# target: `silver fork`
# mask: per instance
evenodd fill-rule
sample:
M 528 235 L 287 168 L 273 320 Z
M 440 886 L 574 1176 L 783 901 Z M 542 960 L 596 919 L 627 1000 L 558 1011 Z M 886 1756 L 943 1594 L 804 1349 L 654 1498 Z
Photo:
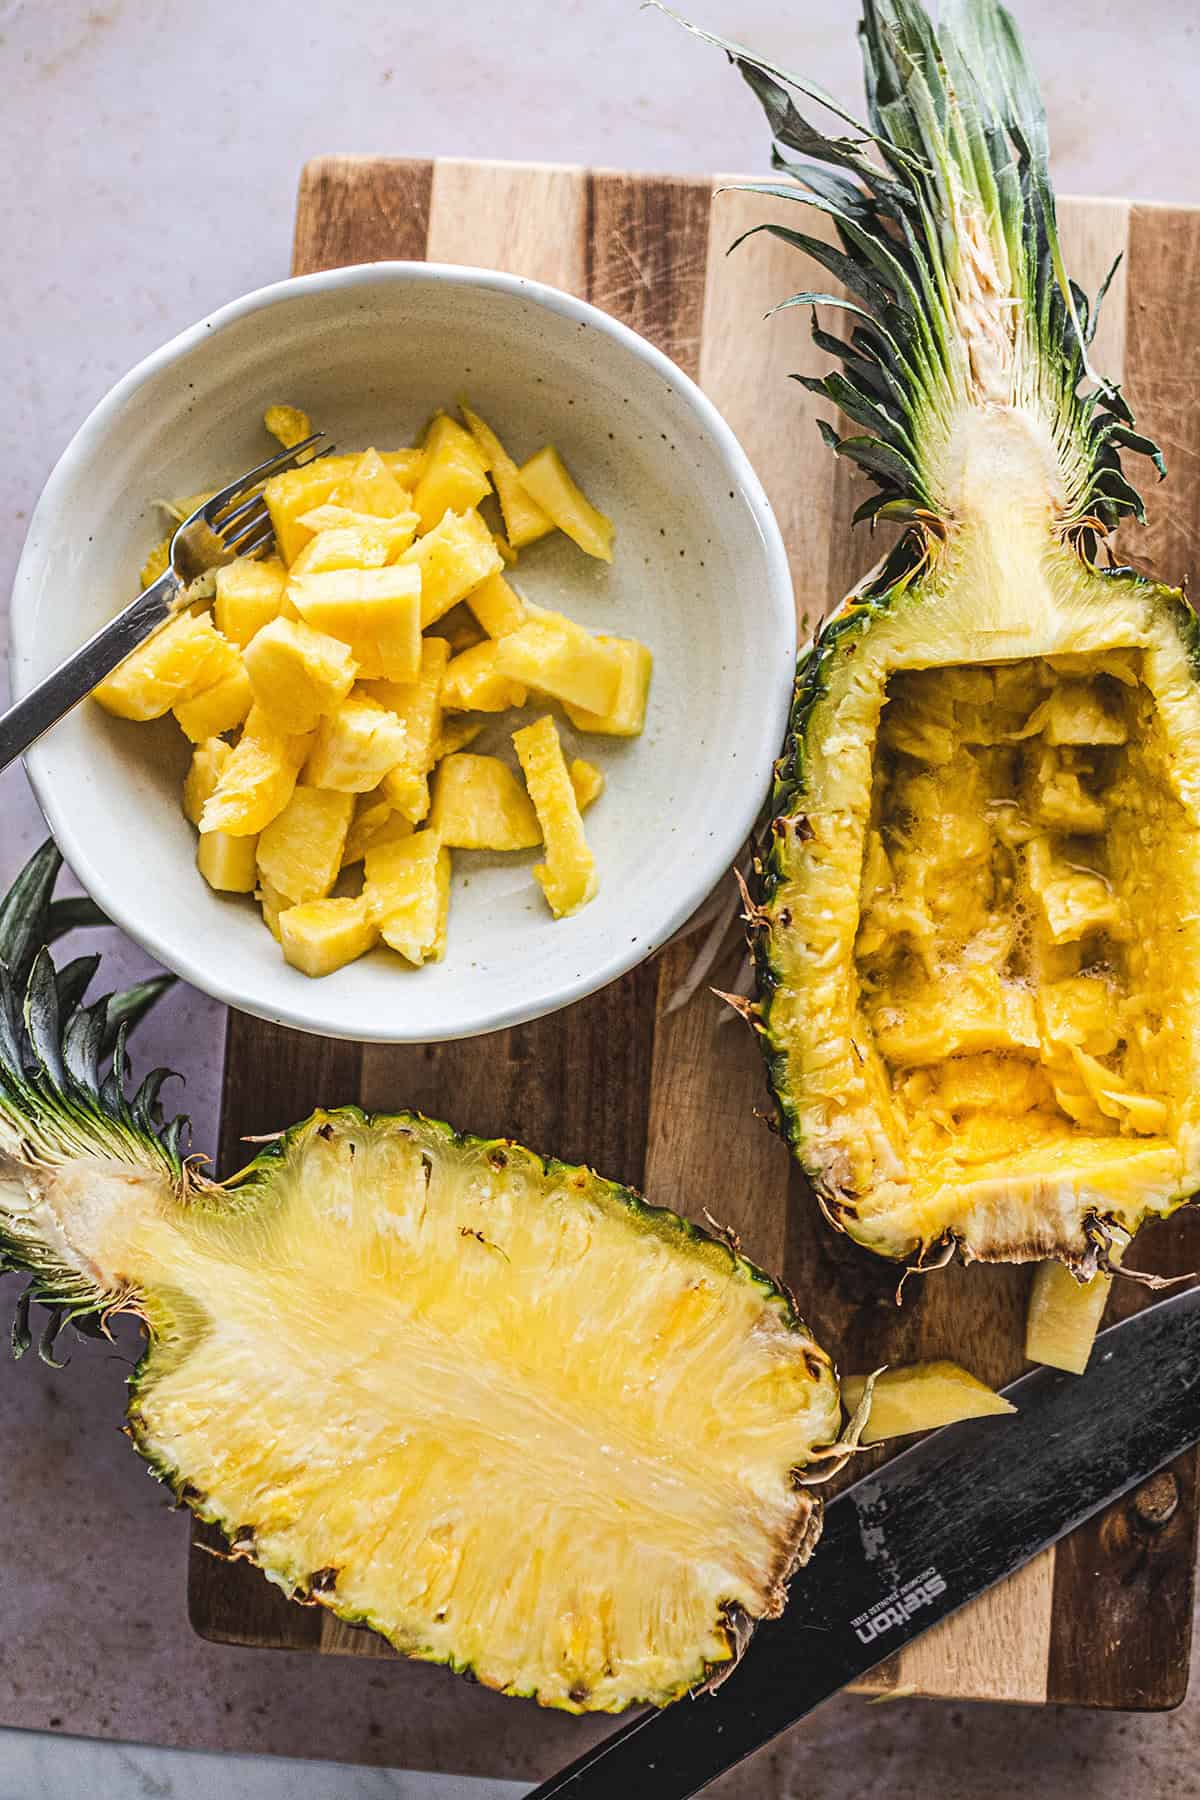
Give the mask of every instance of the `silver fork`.
M 0 772 L 92 691 L 127 656 L 177 614 L 182 593 L 192 580 L 241 556 L 257 556 L 273 544 L 274 532 L 261 487 L 270 477 L 292 467 L 321 443 L 325 434 L 318 431 L 301 442 L 279 452 L 224 487 L 179 524 L 171 540 L 169 564 L 165 572 L 54 671 L 0 717 Z M 317 453 L 327 454 L 332 445 Z

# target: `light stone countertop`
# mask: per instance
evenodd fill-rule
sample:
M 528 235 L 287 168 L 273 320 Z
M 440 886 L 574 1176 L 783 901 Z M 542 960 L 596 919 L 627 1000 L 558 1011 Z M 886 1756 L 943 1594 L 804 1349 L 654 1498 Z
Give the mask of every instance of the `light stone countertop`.
M 218 304 L 287 273 L 296 178 L 306 157 L 333 150 L 504 157 L 684 171 L 765 167 L 766 140 L 758 109 L 718 56 L 631 0 L 472 0 L 431 8 L 368 0 L 354 4 L 159 0 L 0 0 L 0 79 L 5 97 L 5 173 L 0 182 L 8 329 L 0 353 L 0 591 L 6 594 L 32 505 L 55 459 L 90 406 L 139 357 Z M 136 1735 L 217 1743 L 235 1686 L 262 1721 L 262 1742 L 321 1755 L 322 1686 L 335 1706 L 346 1672 L 328 1673 L 293 1721 L 272 1712 L 270 1657 L 196 1645 L 183 1614 L 185 1524 L 169 1514 L 116 1433 L 122 1368 L 81 1350 L 64 1377 L 30 1364 L 0 1372 L 4 1597 L 0 1683 L 28 1722 L 108 1732 L 123 1718 L 134 1671 L 152 1671 Z M 1026 1786 L 1049 1800 L 1200 1794 L 1200 1710 L 1146 1718 L 841 1700 L 714 1795 L 816 1800 L 887 1787 L 897 1800 L 927 1796 L 932 1774 L 946 1800 L 999 1800 Z M 1046 87 L 1060 191 L 1200 203 L 1200 161 L 1195 150 L 1200 22 L 1193 0 L 1014 0 Z M 0 1800 L 57 1799 L 90 1787 L 116 1800 L 184 1795 L 200 1800 L 500 1800 L 523 1787 L 318 1763 L 166 1751 L 31 1732 L 0 1732 Z M 858 103 L 852 0 L 695 0 L 694 13 Z M 197 1144 L 214 1143 L 222 1024 L 219 1009 L 197 994 L 177 990 L 141 1033 L 141 1055 L 186 1071 Z M 44 830 L 20 773 L 8 774 L 0 869 L 5 886 Z M 107 963 L 112 981 L 145 969 L 145 958 L 126 944 Z M 111 1520 L 112 1548 L 102 1555 L 88 1529 L 98 1512 Z M 363 1757 L 380 1760 L 364 1723 Z

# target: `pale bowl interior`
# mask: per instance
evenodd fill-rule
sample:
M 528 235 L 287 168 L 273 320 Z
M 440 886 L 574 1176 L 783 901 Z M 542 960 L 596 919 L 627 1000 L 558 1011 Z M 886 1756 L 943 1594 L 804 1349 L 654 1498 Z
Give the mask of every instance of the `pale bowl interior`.
M 276 400 L 300 405 L 344 448 L 410 443 L 434 408 L 465 395 L 523 457 L 549 439 L 618 528 L 614 565 L 597 563 L 557 536 L 525 551 L 513 578 L 535 602 L 561 608 L 590 627 L 646 640 L 656 659 L 647 730 L 639 740 L 564 737 L 604 769 L 608 788 L 586 820 L 601 875 L 598 899 L 569 921 L 553 921 L 530 872 L 537 854 L 507 857 L 457 852 L 447 957 L 417 972 L 383 950 L 316 982 L 286 966 L 251 900 L 214 895 L 194 869 L 194 835 L 178 804 L 189 749 L 172 721 L 126 724 L 87 702 L 39 743 L 28 762 L 36 792 L 64 854 L 86 888 L 129 934 L 194 985 L 248 1011 L 314 1032 L 366 1040 L 423 1041 L 472 1035 L 541 1015 L 603 985 L 657 949 L 698 906 L 735 856 L 761 804 L 784 727 L 795 649 L 787 562 L 766 500 L 735 440 L 698 391 L 643 341 L 562 294 L 482 272 L 393 264 L 307 277 L 238 302 L 149 359 L 104 400 L 62 457 L 35 515 L 13 596 L 13 675 L 18 694 L 55 665 L 134 593 L 141 559 L 165 528 L 154 501 L 217 485 L 269 453 L 260 414 Z M 508 753 L 507 726 L 494 726 L 478 747 Z

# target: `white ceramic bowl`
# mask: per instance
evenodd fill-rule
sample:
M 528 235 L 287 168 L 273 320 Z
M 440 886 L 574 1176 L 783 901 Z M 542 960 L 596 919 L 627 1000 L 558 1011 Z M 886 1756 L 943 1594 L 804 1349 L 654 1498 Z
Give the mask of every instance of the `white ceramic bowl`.
M 586 823 L 600 873 L 599 897 L 570 920 L 552 919 L 529 870 L 538 857 L 457 853 L 446 959 L 416 972 L 382 949 L 323 980 L 310 980 L 284 963 L 250 900 L 215 896 L 194 869 L 194 836 L 178 801 L 189 750 L 171 718 L 148 725 L 118 721 L 88 702 L 45 737 L 28 758 L 29 776 L 56 839 L 81 882 L 115 922 L 185 980 L 236 1007 L 313 1033 L 375 1041 L 427 1041 L 478 1034 L 546 1014 L 607 984 L 664 944 L 724 874 L 753 825 L 784 730 L 796 646 L 791 586 L 781 537 L 759 482 L 730 430 L 698 388 L 650 344 L 592 307 L 536 283 L 460 267 L 397 263 L 354 267 L 283 282 L 230 304 L 151 355 L 98 404 L 59 461 L 36 508 L 11 600 L 14 690 L 24 693 L 129 597 L 143 556 L 164 529 L 153 501 L 216 486 L 266 454 L 261 411 L 276 400 L 300 405 L 344 448 L 410 443 L 432 410 L 465 394 L 522 455 L 553 439 L 589 495 L 616 520 L 616 557 L 608 568 L 556 535 L 523 553 L 515 578 L 533 600 L 561 608 L 591 628 L 644 639 L 656 657 L 647 726 L 642 738 L 580 740 L 608 780 Z M 478 748 L 501 748 L 511 725 L 495 727 Z

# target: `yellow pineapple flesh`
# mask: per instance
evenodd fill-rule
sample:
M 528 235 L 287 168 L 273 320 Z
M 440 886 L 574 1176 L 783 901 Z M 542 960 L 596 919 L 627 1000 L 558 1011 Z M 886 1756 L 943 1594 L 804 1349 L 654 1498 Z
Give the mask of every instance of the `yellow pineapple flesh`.
M 399 558 L 400 565 L 419 569 L 421 581 L 421 628 L 426 629 L 490 576 L 502 568 L 502 560 L 486 524 L 476 511 L 469 511 L 463 514 L 449 512 Z
M 516 630 L 530 618 L 529 608 L 500 572 L 491 576 L 472 591 L 466 603 L 489 638 L 497 639 Z
M 392 518 L 410 511 L 410 497 L 375 449 L 369 449 L 359 457 L 352 472 L 331 491 L 329 498 L 333 504 L 382 519 Z
M 298 784 L 287 804 L 258 838 L 257 869 L 273 891 L 297 904 L 328 896 L 342 867 L 342 855 L 354 809 L 354 795 Z
M 280 557 L 289 566 L 314 533 L 301 522 L 303 516 L 328 501 L 341 482 L 349 477 L 361 458 L 351 455 L 321 457 L 272 477 L 264 486 L 263 496 L 268 508 Z
M 217 891 L 244 894 L 252 893 L 256 885 L 256 838 L 231 835 L 220 831 L 201 834 L 197 842 L 196 860 L 197 868 L 210 887 Z
M 484 729 L 484 721 L 471 719 L 463 714 L 443 719 L 436 746 L 435 762 L 466 748 L 476 740 Z
M 519 474 L 520 483 L 526 493 L 562 531 L 589 555 L 610 562 L 613 556 L 614 527 L 611 520 L 592 505 L 573 480 L 554 445 L 547 445 L 520 467 Z
M 292 794 L 311 743 L 310 735 L 279 733 L 259 708 L 252 708 L 241 737 L 221 769 L 215 789 L 204 805 L 199 826 L 203 832 L 222 831 L 239 836 L 257 835 L 283 810 Z
M 191 699 L 177 702 L 171 709 L 185 736 L 195 743 L 229 732 L 244 722 L 253 702 L 253 692 L 248 674 L 239 657 L 235 667 L 212 686 L 204 688 Z
M 420 675 L 408 683 L 364 682 L 363 691 L 395 715 L 405 729 L 404 756 L 386 775 L 381 786 L 390 803 L 414 824 L 426 816 L 429 806 L 428 775 L 437 755 L 442 709 L 442 688 L 450 651 L 445 641 L 433 636 L 422 641 Z
M 569 773 L 578 806 L 581 812 L 594 802 L 603 791 L 605 784 L 604 773 L 595 765 L 583 758 L 574 758 L 569 767 Z
M 163 716 L 179 702 L 184 701 L 231 672 L 231 657 L 236 660 L 234 648 L 216 629 L 207 613 L 181 612 L 173 618 L 129 656 L 93 690 L 94 697 L 103 708 L 119 717 L 142 722 Z
M 257 703 L 277 730 L 291 734 L 313 731 L 322 714 L 335 710 L 353 686 L 357 666 L 350 648 L 340 640 L 301 621 L 278 618 L 258 632 L 242 654 Z
M 866 1446 L 897 1437 L 936 1429 L 971 1418 L 1012 1414 L 1016 1408 L 959 1364 L 943 1360 L 885 1369 L 874 1381 L 868 1418 L 859 1441 Z M 866 1392 L 866 1377 L 849 1375 L 842 1382 L 842 1401 L 847 1412 L 853 1417 Z
M 564 759 L 554 719 L 546 716 L 512 735 L 539 822 L 546 851 L 546 862 L 535 866 L 534 873 L 556 918 L 571 915 L 594 897 L 598 884 L 594 858 L 587 843 L 571 777 Z
M 442 688 L 442 703 L 448 710 L 499 712 L 524 705 L 527 697 L 526 686 L 502 671 L 498 662 L 499 643 L 488 640 L 454 657 L 448 666 Z
M 1030 1361 L 1055 1367 L 1079 1375 L 1085 1373 L 1112 1283 L 1112 1276 L 1101 1271 L 1081 1283 L 1069 1269 L 1055 1261 L 1042 1261 L 1036 1268 L 1027 1312 L 1025 1354 Z
M 564 699 L 564 709 L 572 724 L 581 732 L 621 736 L 637 736 L 643 731 L 653 662 L 650 650 L 638 640 L 612 637 L 600 634 L 596 640 L 618 656 L 620 670 L 615 698 L 606 712 L 589 711 Z
M 364 899 L 385 943 L 417 967 L 430 960 L 440 960 L 444 952 L 451 874 L 451 857 L 435 831 L 424 829 L 400 840 L 368 849 L 364 858 Z
M 421 603 L 419 574 L 413 567 L 348 567 L 292 576 L 287 592 L 302 618 L 309 625 L 349 646 L 361 678 L 406 681 L 418 675 L 421 657 Z
M 394 517 L 376 518 L 327 504 L 304 515 L 303 524 L 313 527 L 314 535 L 297 555 L 290 572 L 292 578 L 334 570 L 381 568 L 410 546 L 414 536 L 417 520 L 415 513 L 402 513 Z
M 495 757 L 461 753 L 444 759 L 437 767 L 429 826 L 447 847 L 475 850 L 514 851 L 534 847 L 543 840 L 532 802 L 509 766 Z
M 412 504 L 420 520 L 420 530 L 427 532 L 437 525 L 448 511 L 463 513 L 477 506 L 492 489 L 482 465 L 474 443 L 468 436 L 466 444 L 444 435 L 435 448 L 426 447 L 426 461 L 422 475 L 413 492 Z
M 232 754 L 232 747 L 220 737 L 213 737 L 200 744 L 194 749 L 184 783 L 182 799 L 182 809 L 186 818 L 198 827 L 205 804 L 216 789 L 221 772 Z
M 394 808 L 380 789 L 357 795 L 355 811 L 342 853 L 342 867 L 347 868 L 362 861 L 368 848 L 397 840 L 413 833 L 413 824 Z
M 257 559 L 241 557 L 218 569 L 215 578 L 214 620 L 219 630 L 242 650 L 261 628 L 272 621 L 279 614 L 288 572 L 278 558 Z
M 495 645 L 495 665 L 499 673 L 542 694 L 600 715 L 609 714 L 617 700 L 622 674 L 622 660 L 615 649 L 561 614 L 544 613 L 533 617 L 515 631 L 502 637 Z
M 305 975 L 316 978 L 328 975 L 362 956 L 377 943 L 379 934 L 362 896 L 319 899 L 284 908 L 277 913 L 279 940 L 286 960 Z
M 331 714 L 324 716 L 319 722 L 305 768 L 305 779 L 313 785 L 349 794 L 365 793 L 377 787 L 390 770 L 403 761 L 408 746 L 406 728 L 398 716 L 365 693 L 356 690 Z
M 519 469 L 497 435 L 483 419 L 463 405 L 461 411 L 494 484 L 509 543 L 515 552 L 555 530 L 554 522 L 521 483 Z
M 288 404 L 274 404 L 266 408 L 263 417 L 264 428 L 285 448 L 291 448 L 312 436 L 312 424 L 309 415 L 302 410 Z

